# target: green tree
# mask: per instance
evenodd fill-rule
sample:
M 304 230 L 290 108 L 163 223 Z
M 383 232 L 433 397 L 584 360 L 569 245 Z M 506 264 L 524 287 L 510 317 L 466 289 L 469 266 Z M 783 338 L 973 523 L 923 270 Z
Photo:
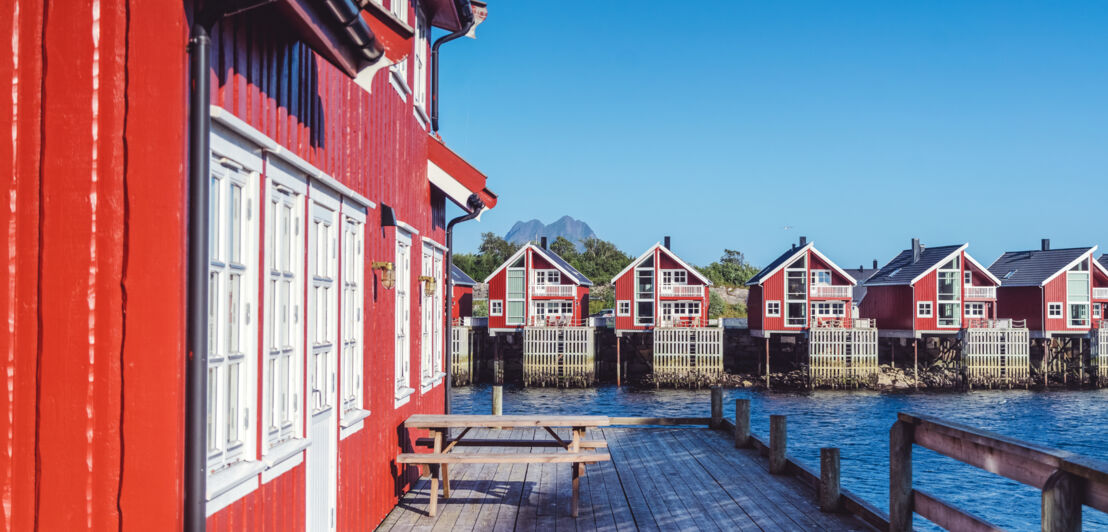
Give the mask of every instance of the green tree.
M 758 268 L 747 262 L 742 252 L 726 248 L 720 260 L 698 269 L 716 285 L 725 286 L 741 286 L 758 272 Z
M 564 259 L 572 264 L 576 259 L 578 254 L 576 245 L 567 239 L 559 235 L 553 242 L 549 244 L 549 249 Z
M 583 274 L 591 280 L 598 283 L 607 283 L 633 260 L 630 256 L 623 252 L 614 244 L 591 236 L 583 241 L 584 250 L 569 262 Z

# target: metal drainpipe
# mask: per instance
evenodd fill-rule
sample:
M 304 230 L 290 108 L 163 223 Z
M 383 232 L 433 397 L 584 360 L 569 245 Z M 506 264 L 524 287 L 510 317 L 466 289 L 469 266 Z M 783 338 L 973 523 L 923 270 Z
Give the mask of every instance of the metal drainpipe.
M 443 291 L 452 290 L 452 250 L 453 228 L 456 224 L 476 218 L 484 208 L 484 203 L 475 192 L 467 200 L 467 207 L 471 210 L 467 214 L 453 219 L 448 223 L 446 231 L 446 245 L 447 249 L 446 256 L 447 278 Z M 445 349 L 445 383 L 444 414 L 451 414 L 452 381 L 452 349 Z M 452 347 L 452 293 L 448 293 L 446 299 L 445 321 L 446 325 L 444 345 Z
M 439 128 L 438 121 L 439 68 L 439 49 L 441 45 L 466 35 L 475 23 L 474 19 L 471 17 L 467 24 L 461 29 L 442 37 L 435 41 L 432 47 L 431 58 L 431 92 L 431 120 L 433 132 L 438 132 Z

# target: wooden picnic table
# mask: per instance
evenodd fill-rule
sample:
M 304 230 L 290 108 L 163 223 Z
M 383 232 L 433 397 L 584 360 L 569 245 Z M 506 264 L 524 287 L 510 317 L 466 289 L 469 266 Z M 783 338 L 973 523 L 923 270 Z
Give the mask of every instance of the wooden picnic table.
M 524 415 L 437 415 L 419 414 L 408 417 L 403 426 L 410 429 L 428 429 L 433 436 L 429 440 L 417 439 L 417 445 L 429 444 L 433 449 L 432 453 L 405 453 L 398 456 L 397 464 L 425 464 L 432 467 L 428 514 L 434 517 L 437 507 L 438 482 L 441 477 L 444 498 L 450 494 L 448 465 L 464 463 L 571 463 L 573 495 L 570 512 L 575 518 L 578 513 L 579 482 L 585 463 L 611 460 L 608 453 L 583 453 L 582 450 L 606 447 L 603 441 L 589 442 L 584 440 L 587 428 L 609 426 L 612 422 L 606 416 Z M 465 435 L 474 428 L 518 428 L 535 427 L 543 428 L 552 436 L 552 440 L 464 440 Z M 525 446 L 562 447 L 566 453 L 499 454 L 487 453 L 450 453 L 458 445 L 465 446 L 512 447 Z M 554 428 L 571 428 L 571 437 L 569 441 L 564 440 L 555 432 Z M 461 430 L 455 438 L 448 438 L 447 430 L 456 428 Z

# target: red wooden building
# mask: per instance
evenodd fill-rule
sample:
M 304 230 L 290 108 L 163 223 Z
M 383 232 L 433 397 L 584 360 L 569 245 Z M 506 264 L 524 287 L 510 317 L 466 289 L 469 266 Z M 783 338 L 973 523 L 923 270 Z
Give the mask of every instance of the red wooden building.
M 521 248 L 487 277 L 485 281 L 488 285 L 489 312 L 488 327 L 490 333 L 517 331 L 526 326 L 580 326 L 587 325 L 589 306 L 589 290 L 593 283 L 561 257 L 545 246 L 545 236 L 541 245 L 527 244 Z
M 861 317 L 876 320 L 881 336 L 919 338 L 923 335 L 953 335 L 965 328 L 987 323 L 997 318 L 997 288 L 1001 281 L 966 252 L 967 244 L 928 248 L 920 244 L 918 239 L 913 239 L 911 247 L 903 251 L 869 278 L 865 283 L 867 293 L 859 308 Z
M 451 284 L 451 296 L 453 300 L 451 319 L 459 323 L 463 318 L 470 318 L 473 314 L 473 293 L 476 282 L 467 274 L 455 265 L 451 264 L 452 271 L 450 280 Z
M 1083 336 L 1102 322 L 1108 311 L 1108 269 L 1094 258 L 1097 246 L 1060 249 L 1050 249 L 1049 240 L 1044 239 L 1039 250 L 1006 252 L 989 267 L 990 272 L 1001 280 L 1001 285 L 997 292 L 1001 318 L 1025 320 L 1034 337 L 1046 338 L 1069 335 Z
M 670 249 L 668 236 L 663 244 L 657 243 L 647 250 L 612 279 L 616 294 L 615 330 L 617 334 L 652 330 L 656 327 L 702 327 L 707 325 L 709 293 L 707 288 L 713 284 L 696 269 L 681 259 Z
M 821 324 L 837 324 L 850 327 L 852 320 L 853 289 L 857 283 L 855 279 L 819 251 L 812 243 L 801 237 L 798 244 L 785 251 L 746 283 L 749 288 L 748 305 L 748 324 L 753 336 L 762 337 L 783 334 L 798 334 Z
M 12 88 L 0 104 L 10 137 L 0 145 L 0 163 L 11 170 L 0 220 L 8 236 L 0 292 L 7 324 L 0 333 L 8 392 L 1 397 L 5 452 L 0 460 L 4 530 L 173 530 L 206 526 L 210 530 L 310 529 L 369 530 L 382 520 L 414 476 L 393 461 L 418 436 L 399 429 L 410 414 L 443 412 L 443 357 L 445 282 L 446 201 L 474 211 L 496 205 L 482 175 L 436 139 L 430 61 L 432 27 L 459 38 L 484 16 L 482 3 L 463 0 L 148 2 L 117 0 L 74 2 L 19 0 L 0 6 L 0 34 L 13 49 L 0 60 L 0 74 Z

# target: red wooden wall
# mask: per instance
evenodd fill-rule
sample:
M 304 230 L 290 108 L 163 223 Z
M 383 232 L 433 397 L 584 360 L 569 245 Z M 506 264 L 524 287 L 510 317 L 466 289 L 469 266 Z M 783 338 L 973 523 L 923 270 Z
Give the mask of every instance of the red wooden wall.
M 1043 319 L 1045 315 L 1044 299 L 1042 288 L 1035 286 L 1029 287 L 1002 287 L 997 290 L 997 296 L 998 317 L 1004 319 L 1026 320 L 1026 324 L 1029 329 L 1041 331 L 1043 327 Z
M 181 525 L 184 335 L 184 207 L 186 16 L 181 6 L 112 0 L 71 3 L 18 0 L 0 5 L 0 36 L 13 50 L 0 59 L 0 76 L 12 90 L 0 103 L 5 141 L 0 143 L 0 163 L 9 173 L 0 220 L 5 233 L 5 262 L 0 289 L 7 324 L 0 333 L 8 394 L 0 394 L 0 429 L 7 451 L 0 460 L 3 487 L 0 530 L 178 529 Z
M 472 317 L 473 313 L 473 287 L 469 286 L 454 286 L 452 289 L 452 300 L 451 319 L 454 320 L 464 317 Z
M 861 318 L 876 319 L 878 330 L 912 330 L 915 316 L 914 297 L 912 287 L 905 285 L 898 286 L 872 286 L 867 288 L 866 296 L 862 301 L 859 312 Z

